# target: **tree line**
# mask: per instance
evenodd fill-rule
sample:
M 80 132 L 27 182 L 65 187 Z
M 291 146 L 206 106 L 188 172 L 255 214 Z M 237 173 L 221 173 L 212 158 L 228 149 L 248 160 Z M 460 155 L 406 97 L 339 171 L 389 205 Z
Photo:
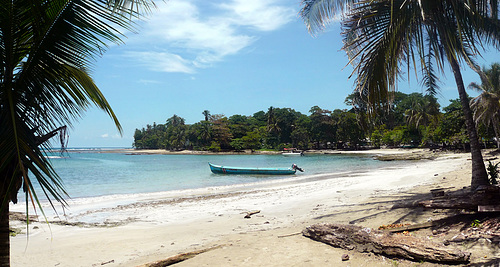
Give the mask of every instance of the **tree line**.
M 467 149 L 469 141 L 465 124 L 465 120 L 459 100 L 450 100 L 449 105 L 440 110 L 440 106 L 435 96 L 418 93 L 407 94 L 396 91 L 391 102 L 384 107 L 374 111 L 368 108 L 366 100 L 359 94 L 350 94 L 344 102 L 353 108 L 347 109 L 336 109 L 332 111 L 313 106 L 307 115 L 290 108 L 279 108 L 271 107 L 266 111 L 258 111 L 251 116 L 237 115 L 227 116 L 220 114 L 212 114 L 207 110 L 203 111 L 204 119 L 191 125 L 184 124 L 186 120 L 176 114 L 167 119 L 165 124 L 149 124 L 144 128 L 135 130 L 133 147 L 138 149 L 197 150 L 209 151 L 252 150 L 281 150 L 287 147 L 302 149 L 358 149 L 368 147 L 438 147 L 454 149 Z M 495 136 L 494 124 L 484 119 L 478 122 L 479 136 L 484 146 L 491 146 Z

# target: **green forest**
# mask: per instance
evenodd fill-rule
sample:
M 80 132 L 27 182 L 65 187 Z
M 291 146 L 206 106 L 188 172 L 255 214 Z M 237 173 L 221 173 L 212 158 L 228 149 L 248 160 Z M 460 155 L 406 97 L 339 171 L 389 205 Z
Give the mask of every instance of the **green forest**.
M 222 114 L 212 114 L 207 109 L 199 113 L 202 120 L 189 126 L 181 116 L 174 115 L 166 120 L 165 124 L 149 124 L 144 128 L 135 130 L 133 147 L 137 149 L 198 150 L 206 151 L 277 150 L 292 147 L 304 150 L 311 149 L 357 149 L 387 147 L 419 147 L 468 150 L 468 138 L 460 100 L 451 100 L 448 106 L 441 108 L 435 96 L 418 93 L 407 94 L 396 91 L 391 102 L 375 108 L 369 108 L 363 98 L 357 94 L 351 94 L 345 99 L 345 103 L 353 108 L 329 110 L 316 106 L 311 107 L 308 114 L 303 114 L 291 108 L 279 108 L 271 107 L 266 111 L 258 111 L 251 116 L 237 115 L 226 116 Z M 485 147 L 494 145 L 495 136 L 493 126 L 489 121 L 478 121 L 479 138 Z

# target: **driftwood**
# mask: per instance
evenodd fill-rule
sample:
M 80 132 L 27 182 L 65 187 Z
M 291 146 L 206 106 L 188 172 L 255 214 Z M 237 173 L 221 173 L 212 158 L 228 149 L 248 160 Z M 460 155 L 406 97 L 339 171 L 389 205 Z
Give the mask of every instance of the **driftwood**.
M 216 249 L 222 247 L 222 244 L 217 246 L 205 249 L 189 252 L 176 255 L 163 260 L 161 260 L 151 263 L 145 264 L 137 267 L 163 267 L 172 265 L 192 258 L 200 254 Z
M 279 238 L 288 237 L 302 234 L 302 232 L 297 232 L 295 233 L 289 234 L 277 236 Z
M 478 205 L 478 212 L 500 212 L 500 205 Z
M 425 208 L 442 209 L 462 209 L 474 211 L 478 211 L 478 206 L 489 206 L 500 205 L 500 187 L 494 186 L 480 186 L 476 191 L 452 195 L 446 195 L 441 197 L 437 197 L 430 200 L 421 201 L 417 204 Z
M 411 225 L 406 225 L 398 227 L 391 228 L 385 229 L 381 229 L 382 231 L 387 232 L 393 233 L 396 232 L 410 231 L 433 227 L 435 225 L 433 221 L 429 222 Z
M 245 214 L 244 218 L 251 218 L 252 215 L 260 213 L 260 210 L 254 210 L 256 211 L 252 211 L 246 212 L 246 216 Z
M 425 207 L 423 208 L 442 209 L 462 209 L 469 210 L 473 211 L 477 209 L 478 203 L 473 201 L 472 200 L 471 198 L 467 197 L 465 198 L 446 198 L 436 199 L 421 201 L 420 200 L 419 205 Z
M 361 252 L 368 252 L 385 255 L 391 257 L 396 257 L 403 258 L 415 261 L 428 261 L 440 263 L 450 263 L 455 264 L 468 262 L 470 257 L 470 253 L 457 250 L 426 240 L 419 239 L 411 236 L 393 235 L 377 230 L 352 225 L 330 224 L 316 224 L 308 227 L 302 232 L 304 236 L 339 248 Z
M 116 262 L 113 260 L 109 260 L 111 261 L 101 262 L 100 265 L 102 266 L 108 264 Z

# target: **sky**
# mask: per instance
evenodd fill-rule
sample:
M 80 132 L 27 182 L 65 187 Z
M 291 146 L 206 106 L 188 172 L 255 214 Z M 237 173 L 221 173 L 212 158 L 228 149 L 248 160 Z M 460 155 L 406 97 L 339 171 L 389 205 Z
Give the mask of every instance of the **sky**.
M 266 111 L 271 106 L 279 108 L 291 108 L 309 116 L 311 107 L 316 106 L 329 110 L 350 108 L 344 104 L 345 97 L 353 91 L 354 77 L 349 80 L 352 70 L 342 46 L 340 22 L 332 22 L 324 32 L 311 36 L 299 15 L 300 1 L 273 0 L 170 0 L 157 2 L 157 8 L 143 21 L 138 22 L 137 33 L 125 33 L 124 44 L 110 46 L 101 58 L 97 58 L 91 75 L 111 105 L 123 128 L 124 133 L 120 134 L 106 113 L 96 108 L 90 108 L 79 121 L 75 122 L 70 130 L 69 147 L 132 147 L 134 131 L 152 123 L 162 124 L 175 114 L 185 119 L 186 124 L 192 124 L 204 119 L 202 112 L 208 109 L 211 114 L 238 115 L 250 116 L 259 111 Z M 458 94 L 453 76 L 448 69 L 441 78 L 441 92 L 437 97 L 442 107 L 447 106 L 450 99 L 458 99 Z M 405 93 L 424 92 L 413 71 L 400 83 L 398 90 Z M 500 62 L 500 55 L 495 51 L 487 51 L 476 61 L 482 66 L 488 66 L 494 62 Z M 477 74 L 467 68 L 463 68 L 464 83 L 479 82 Z

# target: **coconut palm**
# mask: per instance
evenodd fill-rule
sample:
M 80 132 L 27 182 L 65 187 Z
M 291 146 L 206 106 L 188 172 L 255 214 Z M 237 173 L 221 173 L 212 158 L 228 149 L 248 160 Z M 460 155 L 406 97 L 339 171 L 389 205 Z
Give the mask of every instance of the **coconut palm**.
M 418 129 L 419 126 L 426 126 L 433 123 L 437 123 L 440 115 L 439 106 L 436 98 L 431 95 L 427 95 L 423 96 L 419 93 L 413 93 L 408 96 L 408 100 L 410 105 L 405 111 L 404 114 L 406 118 L 407 125 L 414 128 Z
M 325 0 L 303 0 L 301 14 L 309 30 L 313 33 L 323 29 L 336 14 L 343 14 L 343 26 L 344 50 L 346 51 L 357 76 L 355 82 L 357 91 L 366 91 L 369 102 L 375 105 L 388 98 L 389 93 L 395 91 L 397 83 L 402 74 L 403 64 L 420 70 L 427 79 L 434 77 L 434 70 L 443 71 L 446 59 L 453 72 L 466 120 L 472 155 L 472 173 L 471 186 L 473 190 L 480 185 L 489 184 L 473 119 L 461 73 L 460 64 L 466 63 L 473 67 L 473 55 L 479 55 L 484 44 L 500 45 L 500 29 L 498 19 L 498 1 L 450 0 Z M 432 62 L 436 67 L 428 64 Z
M 207 121 L 208 123 L 210 116 L 210 112 L 209 110 L 205 110 L 201 113 L 204 115 L 205 121 Z
M 481 85 L 474 82 L 469 84 L 468 88 L 475 90 L 481 93 L 480 95 L 471 100 L 471 107 L 474 112 L 474 118 L 477 123 L 483 123 L 487 125 L 492 124 L 496 138 L 497 147 L 500 148 L 500 95 L 500 63 L 493 63 L 489 69 L 484 68 L 478 72 L 481 79 Z
M 267 115 L 267 124 L 266 128 L 268 133 L 268 137 L 267 143 L 273 147 L 273 148 L 277 146 L 278 145 L 281 131 L 281 129 L 278 123 L 278 119 L 276 117 L 275 107 L 270 106 L 266 115 Z
M 119 43 L 121 33 L 117 30 L 132 29 L 132 20 L 150 9 L 153 3 L 148 0 L 49 0 L 45 1 L 33 0 L 2 1 L 0 3 L 0 191 L 2 202 L 0 216 L 0 266 L 9 266 L 9 201 L 17 203 L 17 192 L 22 188 L 25 193 L 27 203 L 39 204 L 37 193 L 34 189 L 34 183 L 38 183 L 47 199 L 65 204 L 64 198 L 67 194 L 64 189 L 62 183 L 49 162 L 44 156 L 43 149 L 50 149 L 52 145 L 47 140 L 59 133 L 64 147 L 65 129 L 81 116 L 90 106 L 94 105 L 108 113 L 121 132 L 121 127 L 112 109 L 90 76 L 89 70 L 95 57 L 100 55 L 105 49 L 108 42 Z
M 275 108 L 271 106 L 272 107 L 269 107 L 267 114 L 267 128 L 268 132 L 278 134 L 281 130 L 278 124 L 278 122 L 275 115 Z
M 185 123 L 185 119 L 181 117 L 177 116 L 179 115 L 174 114 L 171 118 L 167 119 L 166 125 L 168 126 L 166 127 L 176 127 L 180 125 L 184 125 Z
M 212 123 L 208 121 L 201 121 L 198 130 L 199 131 L 197 135 L 198 135 L 201 140 L 203 145 L 207 145 L 209 142 L 212 136 L 211 133 L 211 129 Z

